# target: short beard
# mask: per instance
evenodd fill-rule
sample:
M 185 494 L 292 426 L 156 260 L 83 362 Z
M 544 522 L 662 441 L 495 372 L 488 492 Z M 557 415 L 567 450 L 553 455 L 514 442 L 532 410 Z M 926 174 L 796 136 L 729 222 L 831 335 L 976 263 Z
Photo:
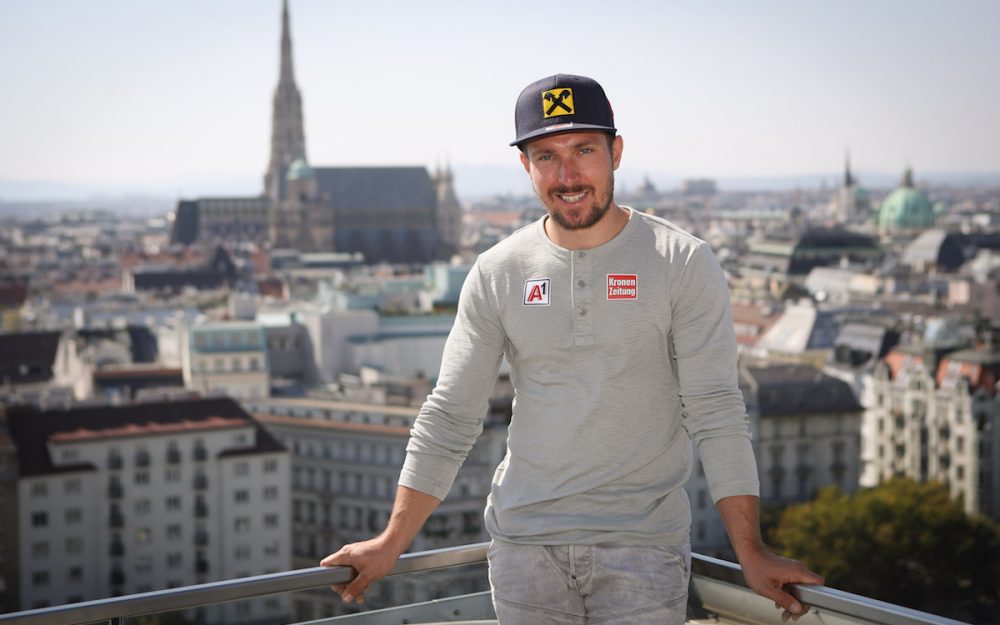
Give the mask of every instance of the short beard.
M 581 222 L 575 223 L 570 222 L 561 212 L 554 210 L 548 210 L 549 216 L 562 228 L 566 230 L 583 230 L 594 226 L 605 216 L 611 207 L 614 195 L 614 174 L 609 177 L 607 188 L 607 196 L 603 198 L 594 198 L 589 211 Z M 588 190 L 593 192 L 593 187 L 587 186 L 583 187 L 558 187 L 551 190 L 550 194 L 572 194 Z M 536 193 L 542 201 L 544 206 L 545 202 L 536 188 Z

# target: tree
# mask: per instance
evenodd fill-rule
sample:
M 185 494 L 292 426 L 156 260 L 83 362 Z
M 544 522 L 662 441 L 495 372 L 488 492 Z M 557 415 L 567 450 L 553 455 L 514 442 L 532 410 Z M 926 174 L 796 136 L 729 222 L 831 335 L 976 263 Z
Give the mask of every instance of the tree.
M 980 623 L 995 623 L 1000 600 L 1000 527 L 983 517 L 966 515 L 959 502 L 952 500 L 946 487 L 937 483 L 920 483 L 898 477 L 850 497 L 835 487 L 823 489 L 815 500 L 790 507 L 785 510 L 770 538 L 787 556 L 800 559 L 810 568 L 824 575 L 829 586 L 917 609 Z

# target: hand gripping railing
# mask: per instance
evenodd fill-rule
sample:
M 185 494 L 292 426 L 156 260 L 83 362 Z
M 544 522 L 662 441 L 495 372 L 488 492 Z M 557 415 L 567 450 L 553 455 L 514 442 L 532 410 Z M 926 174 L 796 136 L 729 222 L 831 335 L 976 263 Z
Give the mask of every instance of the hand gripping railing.
M 209 604 L 232 601 L 344 583 L 351 579 L 354 571 L 349 567 L 314 567 L 279 573 L 235 579 L 0 615 L 0 625 L 81 625 L 102 621 L 120 624 L 128 617 L 187 609 Z M 770 603 L 748 591 L 739 565 L 694 553 L 692 560 L 692 601 L 709 610 L 739 621 L 758 622 L 777 622 L 779 614 Z M 822 586 L 795 585 L 790 590 L 799 600 L 815 608 L 845 618 L 838 622 L 862 622 L 889 625 L 962 625 L 961 622 Z M 403 555 L 389 575 L 399 575 L 485 562 L 488 543 L 481 543 Z

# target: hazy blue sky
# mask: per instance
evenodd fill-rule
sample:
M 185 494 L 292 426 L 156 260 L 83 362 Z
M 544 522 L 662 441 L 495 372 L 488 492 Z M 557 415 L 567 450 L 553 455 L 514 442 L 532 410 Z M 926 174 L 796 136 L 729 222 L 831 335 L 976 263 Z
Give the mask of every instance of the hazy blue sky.
M 464 166 L 514 163 L 512 110 L 521 87 L 546 74 L 565 72 L 592 75 L 605 85 L 625 141 L 625 169 L 689 176 L 771 176 L 822 173 L 838 170 L 847 146 L 858 169 L 892 174 L 911 161 L 918 172 L 1000 171 L 1000 1 L 783 1 L 681 2 L 499 1 L 495 2 L 291 0 L 296 81 L 303 93 L 308 155 L 313 164 L 433 164 L 443 158 Z M 0 0 L 0 179 L 53 180 L 181 193 L 195 183 L 239 180 L 257 192 L 268 155 L 271 97 L 278 75 L 280 8 L 279 0 Z

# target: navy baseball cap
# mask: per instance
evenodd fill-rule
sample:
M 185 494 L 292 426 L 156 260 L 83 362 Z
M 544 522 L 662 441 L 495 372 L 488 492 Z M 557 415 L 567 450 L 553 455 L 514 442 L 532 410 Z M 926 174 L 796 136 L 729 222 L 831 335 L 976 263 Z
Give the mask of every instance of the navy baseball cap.
M 595 130 L 615 133 L 613 111 L 602 87 L 593 79 L 579 75 L 558 74 L 537 81 L 526 87 L 518 97 L 515 112 L 515 124 L 516 138 L 510 145 L 519 147 L 523 142 L 544 135 L 574 131 Z

